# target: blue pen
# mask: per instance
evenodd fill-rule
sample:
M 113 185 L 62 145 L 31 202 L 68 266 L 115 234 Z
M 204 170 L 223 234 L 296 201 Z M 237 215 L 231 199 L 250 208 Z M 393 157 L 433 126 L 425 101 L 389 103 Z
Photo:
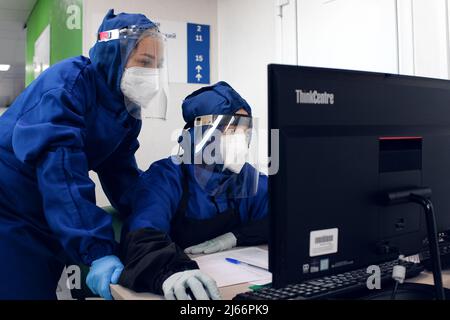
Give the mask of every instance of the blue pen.
M 256 265 L 251 264 L 244 262 L 241 261 L 236 259 L 230 258 L 225 258 L 226 261 L 232 263 L 232 264 L 241 265 L 245 265 L 261 269 L 267 271 L 267 269 Z

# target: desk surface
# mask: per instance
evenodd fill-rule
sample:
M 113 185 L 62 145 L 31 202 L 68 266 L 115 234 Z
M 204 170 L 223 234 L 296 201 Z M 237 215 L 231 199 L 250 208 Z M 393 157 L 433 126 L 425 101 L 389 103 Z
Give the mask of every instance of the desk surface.
M 162 300 L 164 297 L 149 293 L 137 293 L 131 290 L 125 288 L 119 285 L 111 285 L 111 290 L 113 297 L 117 300 Z M 243 284 L 234 285 L 226 287 L 219 288 L 220 291 L 224 300 L 232 300 L 237 294 L 249 291 L 250 283 L 241 283 Z M 432 273 L 428 272 L 423 272 L 417 277 L 406 280 L 406 282 L 411 283 L 427 284 L 431 285 L 434 283 Z M 444 287 L 450 289 L 450 270 L 442 272 L 443 279 L 443 283 Z M 267 246 L 260 246 L 260 248 L 267 249 Z

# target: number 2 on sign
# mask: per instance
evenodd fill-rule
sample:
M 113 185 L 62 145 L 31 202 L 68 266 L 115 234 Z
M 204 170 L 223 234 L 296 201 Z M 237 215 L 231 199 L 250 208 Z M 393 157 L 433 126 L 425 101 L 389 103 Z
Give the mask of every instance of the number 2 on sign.
M 197 28 L 197 32 L 202 32 L 202 26 L 198 25 Z

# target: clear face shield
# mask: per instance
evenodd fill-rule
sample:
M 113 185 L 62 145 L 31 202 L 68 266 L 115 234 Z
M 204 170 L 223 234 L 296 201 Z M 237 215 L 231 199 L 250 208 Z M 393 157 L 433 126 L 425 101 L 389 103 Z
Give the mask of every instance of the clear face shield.
M 122 29 L 103 32 L 99 34 L 99 41 L 108 41 L 117 39 L 120 41 L 122 61 L 126 61 L 125 68 L 123 72 L 121 83 L 121 90 L 125 97 L 125 104 L 128 111 L 133 117 L 140 120 L 148 118 L 166 119 L 168 100 L 168 80 L 166 38 L 155 28 L 147 29 L 134 26 Z
M 209 194 L 213 196 L 225 195 L 229 198 L 246 198 L 257 194 L 259 174 L 257 133 L 255 119 L 249 116 L 237 115 L 209 115 L 196 118 L 194 122 L 194 128 L 192 149 L 194 164 L 195 178 L 198 184 Z

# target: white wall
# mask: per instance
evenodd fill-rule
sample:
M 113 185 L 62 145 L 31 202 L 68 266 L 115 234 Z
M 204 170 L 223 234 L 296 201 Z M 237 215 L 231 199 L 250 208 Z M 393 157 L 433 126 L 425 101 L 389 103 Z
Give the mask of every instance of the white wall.
M 14 100 L 23 90 L 25 86 L 25 47 L 26 33 L 23 27 L 23 22 L 20 21 L 18 16 L 13 14 L 16 10 L 11 10 L 0 9 L 0 64 L 8 64 L 12 66 L 8 72 L 0 72 L 0 108 L 10 105 Z M 21 13 L 17 10 L 17 14 Z
M 95 33 L 101 20 L 110 8 L 114 8 L 116 13 L 125 12 L 143 13 L 153 20 L 161 20 L 198 23 L 211 25 L 211 83 L 217 82 L 218 77 L 217 56 L 217 0 L 191 0 L 187 1 L 179 0 L 143 0 L 84 0 L 84 31 L 83 42 L 84 54 L 88 56 L 88 51 L 95 40 Z M 170 139 L 174 130 L 183 128 L 184 124 L 181 111 L 181 105 L 184 98 L 189 94 L 201 87 L 200 85 L 178 84 L 170 84 L 170 101 L 167 121 L 153 120 L 145 120 L 140 137 L 141 147 L 137 154 L 138 166 L 144 170 L 148 168 L 152 162 L 169 156 L 176 143 Z M 92 173 L 92 178 L 96 184 L 97 202 L 100 206 L 108 205 L 108 201 L 102 191 L 96 175 Z
M 10 105 L 20 93 L 24 90 L 25 86 L 25 74 L 21 70 L 16 67 L 11 67 L 10 71 L 0 74 L 0 108 L 2 108 Z
M 297 0 L 298 14 L 298 22 L 299 64 L 303 65 L 396 73 L 398 69 L 396 6 L 396 0 L 339 0 L 333 1 Z
M 267 65 L 276 61 L 276 24 L 274 0 L 218 0 L 219 69 L 219 78 L 230 83 L 247 101 L 251 105 L 255 117 L 259 118 L 260 128 L 267 131 L 267 99 L 268 95 L 267 86 Z M 266 137 L 260 136 L 260 155 L 267 155 Z
M 297 5 L 297 16 L 294 18 L 298 27 L 298 64 L 303 65 L 394 73 L 449 79 L 449 13 L 448 0 L 322 0 L 289 0 Z M 292 31 L 284 36 L 292 37 Z
M 275 0 L 274 2 L 275 26 L 275 42 L 276 58 L 277 62 L 285 64 L 298 65 L 298 22 L 297 18 L 298 10 L 298 5 L 296 0 Z
M 448 79 L 449 75 L 449 27 L 448 23 L 449 13 L 447 0 L 436 0 L 432 1 L 416 0 L 397 0 L 399 28 L 399 45 L 400 73 L 404 74 Z
M 412 0 L 413 27 L 414 49 L 414 61 L 415 75 L 448 79 L 449 75 L 448 56 L 449 41 L 448 36 L 448 19 L 447 0 L 435 0 L 431 1 L 421 0 Z
M 398 0 L 397 3 L 398 25 L 398 36 L 399 70 L 399 74 L 411 75 L 415 75 L 414 56 L 414 45 L 415 45 L 413 20 L 412 5 L 413 7 L 412 1 L 408 0 Z

